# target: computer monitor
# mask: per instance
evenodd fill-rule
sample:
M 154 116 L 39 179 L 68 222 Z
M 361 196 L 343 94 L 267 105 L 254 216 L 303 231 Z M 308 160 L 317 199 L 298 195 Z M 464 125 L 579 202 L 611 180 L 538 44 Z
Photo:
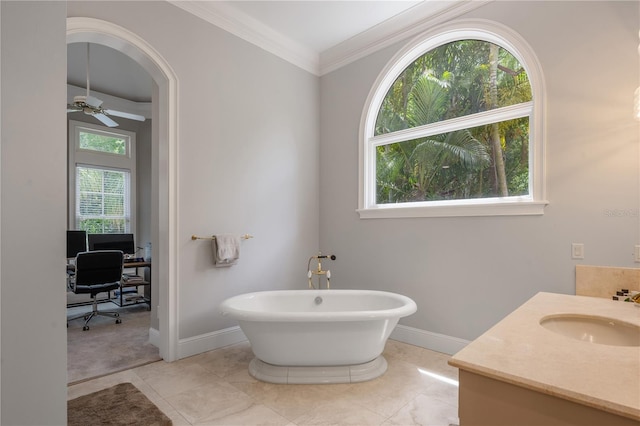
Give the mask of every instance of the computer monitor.
M 89 251 L 102 250 L 120 250 L 126 255 L 134 255 L 136 251 L 134 241 L 134 234 L 87 234 L 88 239 Z
M 82 230 L 67 230 L 67 259 L 75 258 L 78 253 L 87 251 L 87 236 L 86 231 Z

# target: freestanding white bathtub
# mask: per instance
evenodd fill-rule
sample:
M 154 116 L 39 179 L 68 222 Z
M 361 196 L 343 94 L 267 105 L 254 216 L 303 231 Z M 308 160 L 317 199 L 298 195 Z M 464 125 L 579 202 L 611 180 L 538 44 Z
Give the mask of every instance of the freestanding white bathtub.
M 250 363 L 250 374 L 261 380 L 277 383 L 339 383 L 365 381 L 379 376 L 386 371 L 386 360 L 381 355 L 388 338 L 400 318 L 413 314 L 417 309 L 415 302 L 406 296 L 388 292 L 367 290 L 281 290 L 243 294 L 225 300 L 221 305 L 222 314 L 236 320 L 249 341 L 256 358 Z

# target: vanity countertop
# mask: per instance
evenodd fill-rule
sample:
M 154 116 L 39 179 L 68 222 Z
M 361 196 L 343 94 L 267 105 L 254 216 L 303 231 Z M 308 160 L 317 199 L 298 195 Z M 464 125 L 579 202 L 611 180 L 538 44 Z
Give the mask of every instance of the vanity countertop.
M 631 303 L 614 301 L 601 298 L 557 294 L 540 292 L 452 357 L 449 364 L 460 369 L 626 417 L 640 420 L 640 347 L 594 344 L 562 336 L 546 329 L 539 324 L 541 318 L 554 314 L 582 314 L 611 318 L 640 326 L 640 308 Z

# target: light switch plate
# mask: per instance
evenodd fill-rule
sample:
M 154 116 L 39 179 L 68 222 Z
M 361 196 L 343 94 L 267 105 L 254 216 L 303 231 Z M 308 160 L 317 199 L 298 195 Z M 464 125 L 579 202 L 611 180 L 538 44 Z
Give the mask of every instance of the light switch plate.
M 572 243 L 572 259 L 584 259 L 584 244 L 582 243 Z

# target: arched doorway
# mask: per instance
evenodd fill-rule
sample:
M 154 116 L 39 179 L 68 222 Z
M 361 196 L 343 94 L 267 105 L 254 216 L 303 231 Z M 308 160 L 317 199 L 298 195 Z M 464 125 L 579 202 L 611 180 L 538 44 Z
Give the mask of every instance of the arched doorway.
M 166 361 L 176 361 L 178 340 L 177 325 L 177 205 L 177 77 L 168 63 L 153 47 L 135 33 L 112 23 L 92 18 L 72 17 L 67 19 L 67 43 L 87 42 L 105 45 L 123 53 L 137 62 L 147 71 L 154 81 L 152 131 L 152 220 L 153 269 L 152 274 L 157 285 L 153 287 L 158 296 L 152 307 L 152 315 L 157 315 L 159 322 L 158 332 L 157 341 L 161 357 Z

